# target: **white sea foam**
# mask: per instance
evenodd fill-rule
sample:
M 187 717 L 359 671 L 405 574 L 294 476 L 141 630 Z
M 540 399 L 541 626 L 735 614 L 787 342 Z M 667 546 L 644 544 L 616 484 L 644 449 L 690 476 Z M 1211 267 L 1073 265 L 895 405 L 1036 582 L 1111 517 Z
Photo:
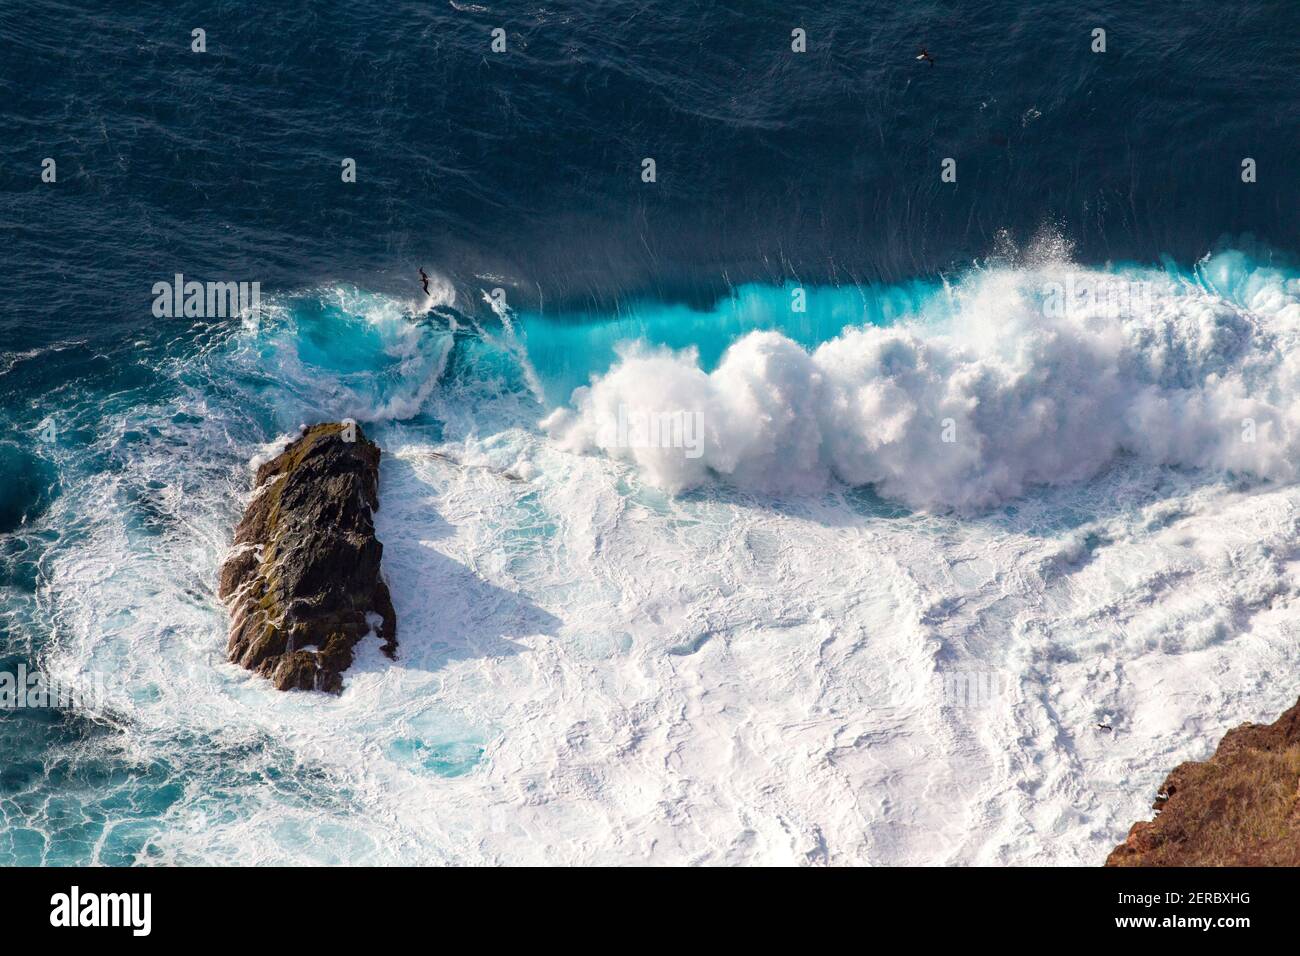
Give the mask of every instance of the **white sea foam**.
M 278 410 L 293 414 L 297 421 L 351 418 L 365 423 L 407 419 L 418 413 L 438 384 L 453 346 L 452 335 L 412 321 L 412 311 L 400 301 L 348 287 L 318 291 L 323 311 L 306 313 L 272 301 L 264 309 L 268 316 L 260 327 L 234 340 L 231 358 L 215 373 L 224 376 L 264 378 L 273 384 L 274 394 L 255 396 Z
M 578 451 L 598 449 L 634 461 L 651 481 L 674 492 L 720 477 L 741 488 L 769 492 L 822 490 L 833 478 L 852 485 L 874 484 L 884 495 L 923 508 L 984 507 L 1011 500 L 1035 485 L 1069 483 L 1092 477 L 1125 452 L 1154 463 L 1240 471 L 1280 481 L 1294 480 L 1300 453 L 1300 279 L 1261 275 L 1245 307 L 1212 292 L 1151 272 L 1122 277 L 1092 274 L 1095 286 L 1145 284 L 1144 308 L 1114 314 L 1103 294 L 1054 314 L 1046 292 L 1080 270 L 1054 262 L 1033 269 L 978 272 L 954 290 L 954 312 L 940 322 L 917 321 L 851 330 L 809 352 L 778 332 L 753 332 L 732 346 L 714 371 L 704 371 L 694 351 L 675 353 L 632 345 L 615 368 L 573 395 L 574 410 L 560 410 L 543 423 L 566 447 Z M 671 447 L 627 447 L 611 441 L 621 407 L 702 415 L 705 425 L 704 454 L 694 459 Z
M 1274 716 L 1296 698 L 1300 495 L 1270 450 L 1245 459 L 1220 433 L 1212 398 L 1227 396 L 1284 423 L 1296 322 L 1295 287 L 1267 273 L 1237 310 L 1190 294 L 1144 322 L 1035 328 L 1026 316 L 851 334 L 811 354 L 768 334 L 747 339 L 711 374 L 683 355 L 630 355 L 598 382 L 558 434 L 580 435 L 607 400 L 662 394 L 713 403 L 728 439 L 707 462 L 742 487 L 760 486 L 786 460 L 801 486 L 820 487 L 841 468 L 877 469 L 891 490 L 909 461 L 936 472 L 900 498 L 949 503 L 982 501 L 1027 488 L 1010 510 L 972 515 L 901 513 L 870 495 L 845 489 L 778 497 L 726 487 L 692 471 L 705 493 L 674 497 L 655 485 L 673 465 L 628 455 L 578 455 L 533 427 L 534 398 L 470 374 L 425 392 L 425 408 L 446 425 L 435 444 L 420 423 L 384 415 L 394 395 L 419 396 L 432 362 L 402 363 L 380 390 L 365 390 L 350 372 L 302 363 L 270 394 L 254 391 L 301 343 L 278 325 L 204 355 L 175 400 L 132 413 L 158 435 L 146 444 L 104 435 L 122 467 L 86 475 L 55 502 L 50 520 L 69 533 L 46 563 L 41 602 L 56 631 L 47 663 L 62 677 L 102 669 L 128 678 L 111 716 L 124 728 L 123 749 L 139 767 L 171 766 L 184 793 L 158 823 L 146 859 L 183 862 L 766 863 L 1099 863 L 1135 819 L 1146 817 L 1155 786 L 1180 760 L 1204 757 L 1227 726 Z M 400 624 L 397 662 L 366 641 L 341 697 L 282 693 L 222 661 L 226 621 L 211 585 L 247 489 L 241 415 L 257 401 L 271 401 L 288 430 L 313 406 L 366 420 L 385 450 L 378 529 Z M 935 382 L 940 366 L 955 375 L 953 416 L 984 439 L 978 455 L 947 465 L 918 435 L 922 401 L 950 400 Z M 1112 417 L 1179 407 L 1158 452 L 1127 447 L 1138 426 Z M 1275 480 L 1267 484 L 1160 466 L 1163 460 L 1245 468 Z M 144 530 L 124 501 L 145 488 L 163 532 Z M 827 422 L 877 442 L 869 453 L 840 446 Z M 991 275 L 981 288 L 1000 302 L 1026 280 Z M 953 491 L 1000 459 L 1010 460 L 972 496 Z M 425 341 L 401 345 L 411 356 L 431 355 L 439 333 L 424 327 Z M 1074 394 L 1095 410 L 1087 417 L 1063 407 Z M 919 409 L 890 416 L 887 394 Z M 1120 395 L 1121 382 L 1147 392 L 1143 402 Z M 858 396 L 840 408 L 818 389 Z M 1044 423 L 1080 429 L 1070 443 Z M 871 401 L 891 423 L 869 425 Z

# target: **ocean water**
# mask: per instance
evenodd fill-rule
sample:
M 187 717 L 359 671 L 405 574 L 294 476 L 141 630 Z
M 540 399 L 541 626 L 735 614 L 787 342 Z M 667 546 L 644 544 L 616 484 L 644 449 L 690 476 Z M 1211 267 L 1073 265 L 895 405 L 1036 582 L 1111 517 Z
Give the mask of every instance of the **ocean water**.
M 1300 177 L 1295 4 L 1110 4 L 856 5 L 567 3 L 538 6 L 459 3 L 378 8 L 169 3 L 88 10 L 0 3 L 0 229 L 0 672 L 36 671 L 81 695 L 72 706 L 0 710 L 0 863 L 1100 863 L 1178 761 L 1204 757 L 1228 726 L 1275 716 L 1299 694 L 1296 601 L 1300 591 Z M 396 663 L 367 641 L 341 695 L 281 694 L 223 660 L 227 621 L 214 576 L 249 493 L 253 466 L 310 422 L 354 416 L 385 450 L 377 526 L 400 625 Z M 156 318 L 151 288 L 175 275 L 262 283 L 259 316 Z M 617 440 L 620 408 L 698 420 L 699 456 Z M 942 158 L 957 158 L 957 183 L 939 181 Z M 1095 26 L 1107 29 L 1107 53 L 1089 51 Z M 793 28 L 807 30 L 808 53 L 790 51 Z M 340 181 L 342 158 L 357 159 L 357 182 Z M 193 28 L 206 29 L 207 53 L 189 51 Z M 57 183 L 40 181 L 45 156 L 57 160 Z

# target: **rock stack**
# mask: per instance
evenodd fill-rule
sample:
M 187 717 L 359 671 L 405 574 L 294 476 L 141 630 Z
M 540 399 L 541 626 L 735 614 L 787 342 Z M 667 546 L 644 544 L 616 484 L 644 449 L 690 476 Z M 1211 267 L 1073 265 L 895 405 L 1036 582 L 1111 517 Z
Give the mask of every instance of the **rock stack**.
M 384 653 L 393 658 L 396 648 L 396 618 L 388 588 L 381 575 L 382 545 L 375 536 L 373 514 L 378 508 L 378 474 L 381 451 L 353 422 L 314 425 L 256 473 L 254 496 L 236 530 L 233 549 L 220 570 L 219 593 L 232 615 L 228 647 L 229 660 L 270 679 L 277 688 L 341 692 L 344 672 L 352 665 L 355 645 L 373 631 L 382 641 Z

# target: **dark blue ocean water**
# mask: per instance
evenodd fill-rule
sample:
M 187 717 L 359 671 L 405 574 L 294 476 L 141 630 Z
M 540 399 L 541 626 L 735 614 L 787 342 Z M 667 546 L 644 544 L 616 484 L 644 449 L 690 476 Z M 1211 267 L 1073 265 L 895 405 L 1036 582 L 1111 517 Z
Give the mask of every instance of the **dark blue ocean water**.
M 0 585 L 6 598 L 0 643 L 4 666 L 37 665 L 60 622 L 47 562 L 99 533 L 91 514 L 49 509 L 91 475 L 122 475 L 106 499 L 140 537 L 176 535 L 185 509 L 167 513 L 134 468 L 143 455 L 185 459 L 211 405 L 230 410 L 222 451 L 179 479 L 181 495 L 222 492 L 233 521 L 249 451 L 310 413 L 311 402 L 279 368 L 273 343 L 251 365 L 209 363 L 238 321 L 186 322 L 154 318 L 152 284 L 172 278 L 259 281 L 264 295 L 327 311 L 329 298 L 306 290 L 351 288 L 411 299 L 419 265 L 452 283 L 460 310 L 487 317 L 480 290 L 500 286 L 533 325 L 532 353 L 552 402 L 612 362 L 615 342 L 641 333 L 676 347 L 699 346 L 707 363 L 755 319 L 732 303 L 798 282 L 831 290 L 793 337 L 812 345 L 859 321 L 888 321 L 931 295 L 943 278 L 1046 234 L 1067 242 L 1080 263 L 1135 262 L 1187 269 L 1212 250 L 1231 247 L 1276 266 L 1300 252 L 1300 5 L 1290 0 L 1197 2 L 733 3 L 198 3 L 0 3 Z M 117 754 L 113 726 L 61 710 L 0 715 L 0 860 L 126 862 L 145 852 L 157 820 L 212 767 L 236 759 L 213 742 L 185 735 L 167 759 Z M 387 343 L 361 335 L 341 341 L 302 339 L 294 354 L 344 373 L 388 374 Z M 237 754 L 275 781 L 291 763 L 264 739 Z M 46 420 L 58 420 L 58 439 L 47 448 L 34 437 Z M 957 182 L 941 182 L 941 160 L 957 160 Z M 43 158 L 57 161 L 57 183 L 41 182 Z M 192 29 L 206 30 L 206 53 L 190 51 Z M 356 159 L 357 182 L 341 181 L 342 159 Z M 791 51 L 793 29 L 806 30 L 807 53 Z M 657 182 L 641 181 L 643 158 L 656 160 Z M 1258 181 L 1242 183 L 1243 158 L 1255 160 Z M 1091 52 L 1095 27 L 1106 29 L 1106 53 Z M 496 27 L 506 30 L 506 52 L 490 49 Z M 922 44 L 936 57 L 933 66 L 913 58 Z M 199 573 L 194 600 L 212 602 Z
M 1197 259 L 1222 237 L 1249 233 L 1273 246 L 1295 246 L 1300 142 L 1300 7 L 1287 0 L 1241 2 L 832 3 L 828 4 L 582 2 L 544 4 L 398 3 L 6 3 L 0 6 L 0 224 L 4 238 L 0 350 L 150 324 L 148 288 L 157 276 L 257 278 L 271 290 L 339 280 L 403 289 L 421 262 L 459 281 L 487 272 L 518 286 L 519 296 L 604 309 L 639 292 L 704 302 L 728 285 L 750 280 L 895 281 L 954 268 L 988 253 L 1000 229 L 1022 240 L 1046 222 L 1060 223 L 1084 261 Z M 643 157 L 656 159 L 659 181 L 651 188 L 638 178 Z M 57 159 L 58 186 L 40 183 L 40 161 Z M 940 160 L 958 159 L 958 183 L 940 183 Z M 1257 160 L 1258 183 L 1242 187 L 1241 158 Z M 341 158 L 357 159 L 358 183 L 340 182 Z M 193 27 L 207 30 L 207 54 L 189 52 Z M 791 29 L 807 30 L 808 52 L 791 53 Z M 490 52 L 492 28 L 507 30 L 507 53 Z M 1091 53 L 1093 27 L 1107 30 L 1107 53 Z M 937 58 L 933 68 L 912 58 L 921 43 Z

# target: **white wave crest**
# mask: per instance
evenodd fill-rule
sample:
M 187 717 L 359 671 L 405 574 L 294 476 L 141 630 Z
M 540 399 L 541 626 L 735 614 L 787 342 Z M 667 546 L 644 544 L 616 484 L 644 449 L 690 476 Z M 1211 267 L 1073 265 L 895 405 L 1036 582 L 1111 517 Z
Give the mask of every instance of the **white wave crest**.
M 1152 463 L 1243 472 L 1284 482 L 1294 480 L 1300 444 L 1300 280 L 1270 269 L 1235 278 L 1238 261 L 1232 255 L 1207 262 L 1194 283 L 1155 271 L 1089 272 L 1064 264 L 976 273 L 951 292 L 950 313 L 940 320 L 918 318 L 892 326 L 855 328 L 810 352 L 778 332 L 753 332 L 731 346 L 715 370 L 704 371 L 693 349 L 675 353 L 628 345 L 612 370 L 572 394 L 573 408 L 556 411 L 542 425 L 571 451 L 601 451 L 631 461 L 656 485 L 677 492 L 719 477 L 749 490 L 814 491 L 833 481 L 875 486 L 885 495 L 919 508 L 980 508 L 1013 499 L 1033 485 L 1056 485 L 1088 479 L 1124 453 Z M 692 458 L 678 445 L 623 441 L 617 424 L 629 409 L 652 414 L 696 413 L 703 422 L 702 453 Z M 1215 277 L 1234 277 L 1232 294 L 1217 291 Z

